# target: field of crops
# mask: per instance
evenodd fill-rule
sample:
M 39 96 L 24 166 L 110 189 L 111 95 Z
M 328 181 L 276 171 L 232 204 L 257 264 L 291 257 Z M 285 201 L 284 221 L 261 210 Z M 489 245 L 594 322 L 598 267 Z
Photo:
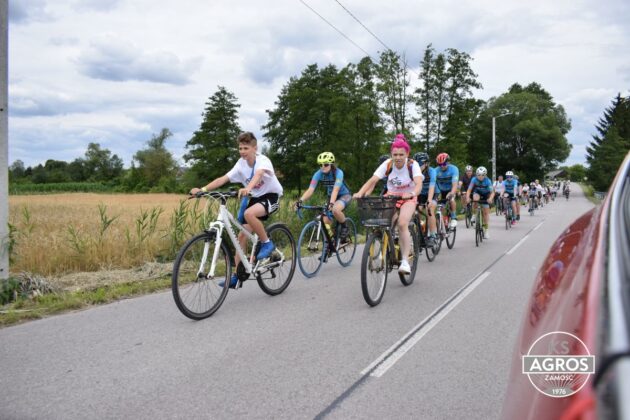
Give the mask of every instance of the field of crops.
M 60 194 L 10 196 L 11 264 L 11 273 L 29 272 L 45 276 L 58 276 L 70 273 L 133 268 L 154 262 L 170 263 L 183 242 L 203 228 L 205 212 L 212 216 L 216 214 L 216 205 L 206 206 L 206 200 L 186 200 L 186 196 L 171 194 L 120 194 L 64 193 Z M 295 199 L 284 195 L 280 210 L 270 221 L 282 221 L 288 223 L 297 240 L 302 224 L 306 222 L 298 220 L 290 205 Z M 232 200 L 229 206 L 233 212 L 238 202 Z M 310 200 L 314 204 L 320 202 L 322 197 Z M 356 208 L 352 206 L 350 213 L 356 213 Z

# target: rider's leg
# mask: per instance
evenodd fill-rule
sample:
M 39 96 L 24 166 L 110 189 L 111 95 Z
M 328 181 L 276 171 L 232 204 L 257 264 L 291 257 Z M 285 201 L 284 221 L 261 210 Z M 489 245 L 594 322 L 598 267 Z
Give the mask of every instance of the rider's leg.
M 399 232 L 399 240 L 401 251 L 401 255 L 403 256 L 403 260 L 407 260 L 407 258 L 411 245 L 411 237 L 408 226 L 411 219 L 412 218 L 416 208 L 416 200 L 409 200 L 404 203 L 401 207 L 399 211 L 399 215 L 397 223 L 398 228 Z
M 436 210 L 437 206 L 434 200 L 433 202 L 428 203 L 429 211 L 430 211 L 430 215 L 428 216 L 429 232 L 430 235 L 435 235 L 437 231 L 436 214 Z

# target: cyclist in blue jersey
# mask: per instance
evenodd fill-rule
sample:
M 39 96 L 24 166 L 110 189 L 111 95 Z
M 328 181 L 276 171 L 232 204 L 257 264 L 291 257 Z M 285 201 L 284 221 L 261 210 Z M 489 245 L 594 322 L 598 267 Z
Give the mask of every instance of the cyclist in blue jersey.
M 459 182 L 459 169 L 454 165 L 449 163 L 450 157 L 447 153 L 442 153 L 437 156 L 436 161 L 439 166 L 436 172 L 436 184 L 440 194 L 439 196 L 441 200 L 446 200 L 450 201 L 450 215 L 451 219 L 449 227 L 450 228 L 454 229 L 457 225 L 456 204 L 454 200 L 457 190 Z
M 518 181 L 514 177 L 513 171 L 507 171 L 505 175 L 506 178 L 503 183 L 504 190 L 510 200 L 513 212 L 512 213 L 512 218 L 511 223 L 513 226 L 516 222 L 516 220 L 520 220 L 520 206 L 517 206 L 516 202 L 518 198 L 519 185 Z
M 436 175 L 437 169 L 429 166 L 429 154 L 422 152 L 414 154 L 414 160 L 417 161 L 420 166 L 423 177 L 423 186 L 418 199 L 418 204 L 421 205 L 427 204 L 428 233 L 429 232 L 427 243 L 428 247 L 434 247 L 436 243 L 437 228 L 435 214 L 437 203 L 435 199 L 436 183 Z
M 348 233 L 344 211 L 352 199 L 350 190 L 344 180 L 344 173 L 340 168 L 336 167 L 334 154 L 330 152 L 323 152 L 317 157 L 317 162 L 321 167 L 313 176 L 309 187 L 303 194 L 298 203 L 300 204 L 308 200 L 313 194 L 319 182 L 327 188 L 328 202 L 329 210 L 332 210 L 333 215 L 340 225 L 340 240 L 342 243 L 346 241 Z M 325 223 L 330 224 L 332 221 L 325 217 Z
M 481 165 L 476 171 L 476 176 L 470 183 L 466 196 L 467 200 L 469 200 L 472 193 L 474 201 L 484 200 L 486 202 L 481 204 L 482 208 L 484 237 L 489 240 L 488 230 L 489 216 L 489 203 L 491 203 L 494 197 L 494 191 L 491 180 L 487 176 L 487 169 Z M 473 202 L 473 206 L 476 212 L 477 203 Z

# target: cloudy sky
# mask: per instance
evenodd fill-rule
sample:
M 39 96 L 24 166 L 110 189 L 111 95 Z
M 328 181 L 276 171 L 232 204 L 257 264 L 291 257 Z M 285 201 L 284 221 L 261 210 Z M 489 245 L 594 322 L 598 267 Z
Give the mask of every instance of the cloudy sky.
M 128 167 L 134 153 L 165 126 L 175 134 L 166 144 L 178 159 L 183 155 L 185 143 L 200 124 L 205 102 L 221 84 L 236 94 L 240 104 L 240 126 L 258 133 L 282 86 L 309 63 L 344 65 L 360 60 L 366 54 L 347 41 L 298 0 L 257 1 L 253 0 L 184 0 L 172 1 L 134 0 L 9 0 L 9 163 L 21 159 L 28 167 L 52 159 L 70 161 L 83 155 L 89 142 L 97 142 L 122 157 Z M 565 108 L 574 126 L 568 137 L 574 148 L 567 164 L 582 163 L 594 125 L 617 93 L 630 94 L 630 3 L 626 0 L 480 0 L 474 1 L 442 0 L 339 0 L 390 48 L 405 54 L 412 69 L 418 70 L 420 57 L 426 45 L 432 43 L 438 51 L 451 47 L 468 52 L 474 59 L 472 65 L 484 87 L 474 95 L 483 99 L 502 94 L 514 82 L 525 84 L 536 80 Z M 303 0 L 374 57 L 383 47 L 334 0 Z

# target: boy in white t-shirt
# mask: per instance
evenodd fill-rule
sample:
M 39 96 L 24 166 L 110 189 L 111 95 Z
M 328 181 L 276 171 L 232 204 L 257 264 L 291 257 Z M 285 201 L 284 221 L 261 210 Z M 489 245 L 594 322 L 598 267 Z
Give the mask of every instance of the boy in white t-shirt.
M 385 161 L 377 168 L 373 175 L 353 197 L 360 198 L 372 192 L 377 183 L 383 179 L 387 178 L 387 195 L 401 196 L 401 199 L 397 205 L 399 209 L 398 226 L 400 237 L 400 247 L 403 258 L 398 270 L 401 274 L 410 274 L 411 269 L 407 258 L 411 245 L 411 235 L 408 228 L 409 223 L 416 209 L 418 195 L 422 189 L 423 176 L 420 167 L 417 162 L 408 160 L 410 148 L 403 135 L 398 134 L 390 149 L 392 158 Z
M 241 183 L 244 187 L 239 190 L 239 197 L 246 197 L 251 194 L 247 207 L 244 213 L 244 221 L 243 226 L 247 229 L 256 233 L 261 241 L 261 247 L 256 257 L 260 260 L 269 257 L 275 248 L 273 242 L 269 239 L 262 221 L 266 219 L 279 208 L 279 199 L 283 193 L 283 189 L 276 177 L 272 163 L 266 156 L 257 154 L 257 140 L 252 132 L 244 132 L 237 137 L 240 158 L 231 170 L 227 174 L 216 179 L 200 189 L 196 188 L 191 189 L 190 194 L 194 195 L 199 191 L 212 191 L 229 182 L 234 183 Z M 248 241 L 245 234 L 241 232 L 239 236 L 239 243 L 244 250 Z M 236 272 L 231 278 L 230 287 L 235 287 L 238 282 Z M 237 267 L 241 259 L 237 252 L 234 259 Z

